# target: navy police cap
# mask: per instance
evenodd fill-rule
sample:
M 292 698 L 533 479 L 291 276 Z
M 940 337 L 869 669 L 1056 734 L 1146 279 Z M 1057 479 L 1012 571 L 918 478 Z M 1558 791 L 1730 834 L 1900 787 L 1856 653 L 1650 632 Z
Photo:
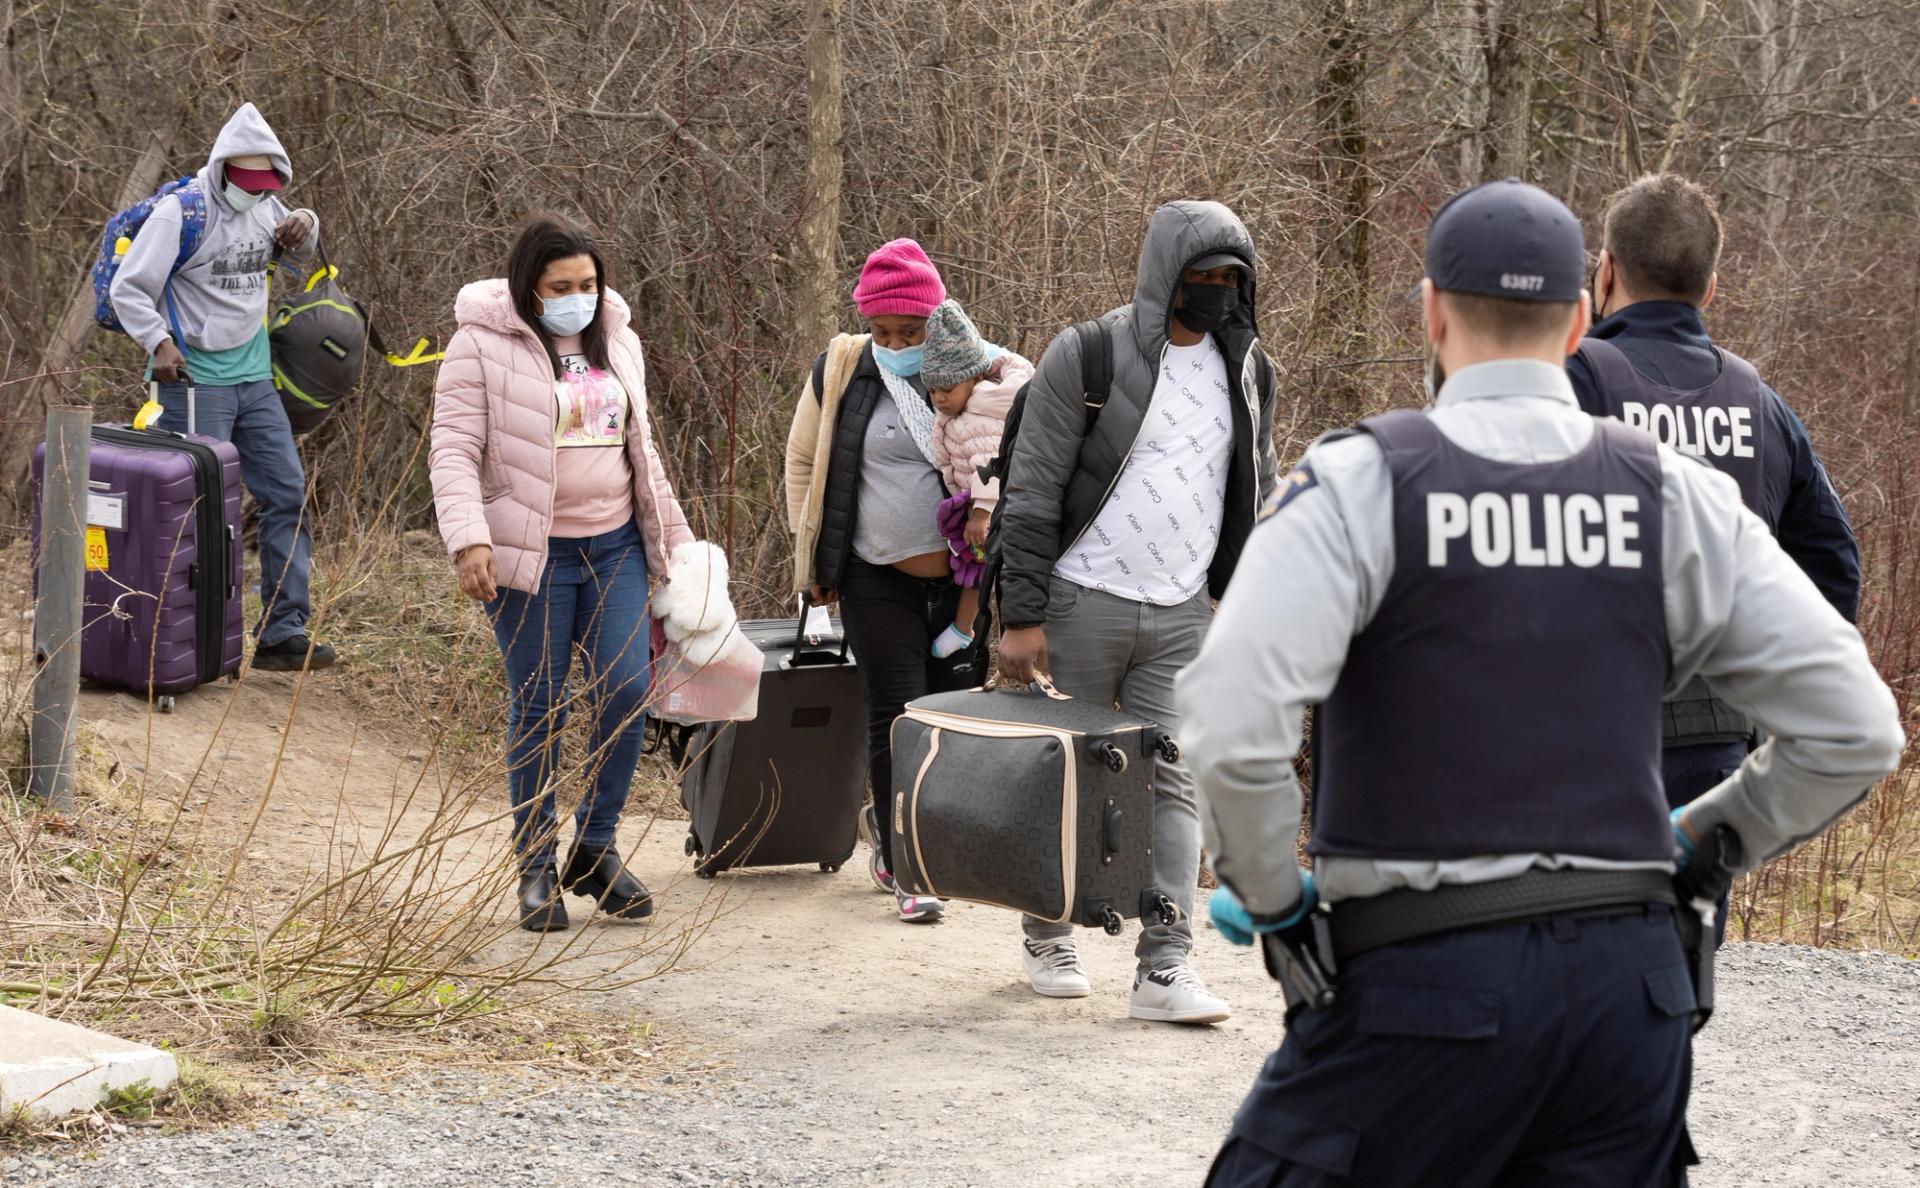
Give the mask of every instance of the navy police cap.
M 1561 201 L 1536 186 L 1511 178 L 1472 187 L 1452 197 L 1435 215 L 1427 239 L 1425 272 L 1438 290 L 1540 302 L 1575 302 L 1584 287 L 1585 249 L 1581 223 Z

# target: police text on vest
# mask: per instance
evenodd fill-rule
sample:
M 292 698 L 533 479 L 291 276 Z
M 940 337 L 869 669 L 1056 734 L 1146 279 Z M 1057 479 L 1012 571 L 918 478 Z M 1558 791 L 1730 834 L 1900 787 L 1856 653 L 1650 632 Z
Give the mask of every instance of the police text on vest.
M 1592 567 L 1641 568 L 1643 555 L 1635 543 L 1640 539 L 1641 498 L 1631 494 L 1545 494 L 1538 497 L 1524 494 L 1430 492 L 1426 495 L 1429 567 L 1442 568 L 1448 565 L 1451 542 L 1467 540 L 1473 561 L 1484 567 Z
M 1745 407 L 1655 404 L 1651 406 L 1626 400 L 1622 405 L 1623 420 L 1631 426 L 1647 431 L 1663 444 L 1680 452 L 1694 456 L 1754 458 L 1752 409 Z

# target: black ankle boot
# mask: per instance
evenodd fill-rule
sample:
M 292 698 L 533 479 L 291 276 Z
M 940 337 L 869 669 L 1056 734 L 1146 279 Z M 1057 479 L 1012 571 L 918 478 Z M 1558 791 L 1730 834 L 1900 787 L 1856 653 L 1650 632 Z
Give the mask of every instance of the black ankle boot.
M 521 927 L 526 930 L 540 932 L 566 930 L 569 925 L 566 907 L 560 893 L 555 865 L 550 861 L 523 870 L 519 883 L 518 894 Z
M 624 919 L 641 919 L 651 916 L 654 910 L 649 890 L 626 869 L 616 848 L 612 846 L 601 848 L 578 845 L 570 855 L 560 884 L 567 892 L 592 898 L 607 914 Z

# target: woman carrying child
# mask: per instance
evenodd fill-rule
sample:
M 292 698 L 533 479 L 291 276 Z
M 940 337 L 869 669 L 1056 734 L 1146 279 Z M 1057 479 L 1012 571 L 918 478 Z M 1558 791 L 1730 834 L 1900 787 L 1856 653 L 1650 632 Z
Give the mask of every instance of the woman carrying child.
M 863 679 L 868 712 L 870 781 L 876 803 L 887 805 L 893 784 L 889 730 L 906 703 L 929 693 L 965 688 L 973 682 L 977 653 L 966 647 L 943 656 L 930 655 L 932 642 L 954 623 L 960 591 L 952 581 L 949 547 L 936 527 L 936 510 L 949 495 L 933 457 L 934 411 L 920 373 L 928 318 L 947 297 L 941 277 L 918 243 L 902 238 L 880 246 L 866 261 L 852 295 L 867 332 L 836 335 L 817 359 L 797 403 L 787 445 L 785 473 L 790 527 L 794 535 L 794 589 L 820 604 L 837 600 Z M 942 900 L 901 890 L 893 879 L 887 815 L 868 813 L 867 830 L 874 847 L 871 871 L 875 884 L 893 895 L 898 919 L 909 922 L 935 922 L 945 913 Z

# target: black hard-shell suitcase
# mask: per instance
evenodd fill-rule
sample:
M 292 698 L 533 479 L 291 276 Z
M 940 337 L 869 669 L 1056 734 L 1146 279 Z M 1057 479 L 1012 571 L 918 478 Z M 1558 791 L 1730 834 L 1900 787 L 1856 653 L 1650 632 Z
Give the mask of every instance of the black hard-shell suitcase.
M 864 800 L 869 767 L 866 715 L 861 677 L 837 619 L 830 635 L 810 637 L 801 634 L 801 619 L 743 621 L 740 629 L 764 654 L 758 714 L 752 721 L 700 724 L 686 738 L 681 801 L 691 816 L 687 852 L 700 858 L 695 873 L 707 878 L 732 867 L 817 863 L 823 871 L 836 872 L 856 849 L 856 821 Z
M 890 818 L 895 880 L 909 893 L 980 902 L 1019 910 L 1038 918 L 1121 931 L 1124 918 L 1148 917 L 1174 922 L 1175 904 L 1153 881 L 1152 839 L 1153 785 L 1159 762 L 1179 757 L 1174 738 L 1157 724 L 1104 707 L 1047 693 L 994 689 L 931 695 L 911 702 L 892 727 L 893 781 Z

